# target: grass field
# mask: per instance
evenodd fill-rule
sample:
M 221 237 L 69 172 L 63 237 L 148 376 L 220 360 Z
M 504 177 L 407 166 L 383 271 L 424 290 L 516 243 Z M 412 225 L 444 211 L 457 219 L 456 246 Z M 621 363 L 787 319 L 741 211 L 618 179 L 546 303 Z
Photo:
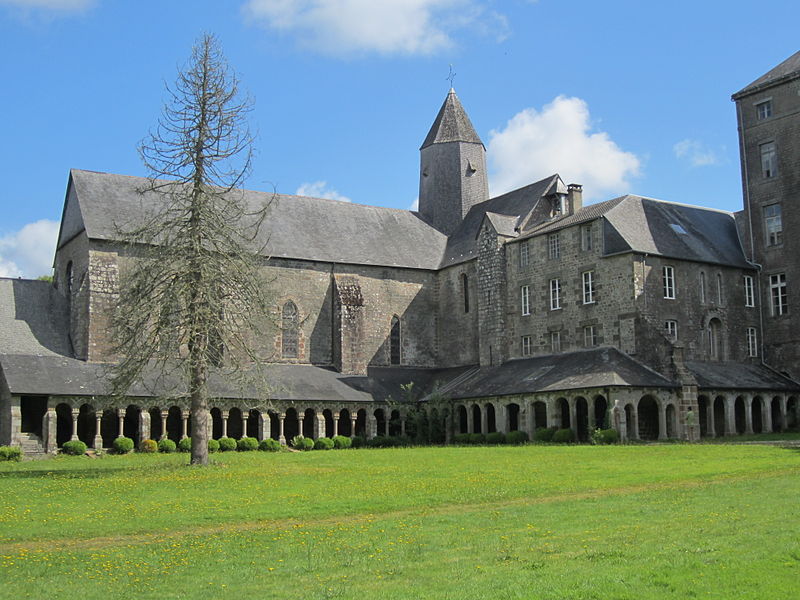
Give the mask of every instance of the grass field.
M 0 465 L 0 598 L 225 598 L 547 598 L 722 598 L 795 599 L 800 591 L 800 451 L 773 446 L 672 444 L 647 446 L 548 446 L 391 449 L 300 453 L 235 453 L 215 456 L 216 464 L 208 468 L 187 468 L 185 455 L 136 455 L 91 459 L 85 457 Z

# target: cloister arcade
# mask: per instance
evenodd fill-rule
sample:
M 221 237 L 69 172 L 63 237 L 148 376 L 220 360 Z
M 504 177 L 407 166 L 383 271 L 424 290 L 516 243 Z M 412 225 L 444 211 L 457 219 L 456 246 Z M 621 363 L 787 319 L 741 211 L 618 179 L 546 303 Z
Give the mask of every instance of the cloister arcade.
M 797 396 L 775 395 L 764 393 L 757 394 L 709 393 L 702 392 L 698 398 L 700 436 L 705 437 L 713 437 L 786 431 L 796 429 L 800 420 L 800 401 Z

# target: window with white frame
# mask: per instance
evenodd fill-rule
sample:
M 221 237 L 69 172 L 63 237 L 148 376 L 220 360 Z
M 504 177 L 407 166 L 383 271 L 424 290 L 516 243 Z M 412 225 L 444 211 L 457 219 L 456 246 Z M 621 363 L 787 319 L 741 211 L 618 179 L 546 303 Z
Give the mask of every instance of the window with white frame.
M 526 268 L 529 264 L 530 255 L 529 244 L 528 240 L 524 240 L 519 245 L 519 268 L 522 269 Z
M 597 345 L 597 331 L 595 325 L 591 325 L 583 327 L 584 335 L 584 347 L 593 347 Z
M 530 289 L 528 285 L 520 287 L 521 295 L 521 314 L 524 316 L 530 315 Z
M 764 120 L 770 118 L 772 115 L 772 104 L 771 100 L 765 100 L 760 102 L 755 105 L 756 108 L 757 120 Z
M 592 230 L 592 224 L 581 226 L 581 246 L 583 251 L 591 251 L 593 247 Z
M 748 327 L 746 331 L 746 335 L 748 352 L 748 357 L 754 357 L 758 356 L 757 335 L 757 331 L 755 327 Z
M 521 337 L 521 346 L 522 356 L 527 357 L 532 355 L 532 336 L 528 335 Z
M 745 306 L 748 307 L 755 307 L 754 281 L 752 276 L 744 276 L 744 284 Z
M 769 178 L 776 176 L 777 172 L 777 156 L 775 142 L 769 142 L 759 145 L 761 159 L 762 177 Z
M 662 267 L 663 290 L 665 299 L 675 299 L 675 286 L 674 269 L 671 265 Z
M 780 204 L 772 204 L 763 207 L 763 211 L 765 232 L 765 241 L 767 246 L 776 246 L 782 244 L 782 213 Z
M 561 288 L 560 279 L 556 278 L 550 280 L 550 310 L 556 310 L 561 309 L 560 299 L 561 293 Z
M 587 271 L 582 274 L 583 280 L 583 304 L 590 304 L 595 302 L 595 290 L 594 271 Z
M 560 353 L 561 351 L 561 331 L 554 331 L 550 333 L 550 349 L 553 354 Z
M 560 244 L 559 233 L 552 233 L 554 234 L 549 234 L 547 238 L 548 242 L 548 255 L 550 259 L 558 259 L 560 256 Z
M 787 287 L 785 273 L 775 274 L 770 276 L 770 284 L 771 312 L 772 316 L 780 316 L 788 313 L 787 294 Z
M 678 334 L 677 331 L 677 321 L 673 320 L 666 320 L 664 326 L 665 334 L 669 339 L 673 341 L 677 341 Z

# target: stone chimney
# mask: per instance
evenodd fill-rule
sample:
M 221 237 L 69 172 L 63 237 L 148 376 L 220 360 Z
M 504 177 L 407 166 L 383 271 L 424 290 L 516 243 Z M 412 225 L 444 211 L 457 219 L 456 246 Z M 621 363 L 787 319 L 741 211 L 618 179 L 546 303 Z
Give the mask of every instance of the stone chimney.
M 575 213 L 582 208 L 582 185 L 573 183 L 568 185 L 567 204 L 567 210 L 570 215 Z

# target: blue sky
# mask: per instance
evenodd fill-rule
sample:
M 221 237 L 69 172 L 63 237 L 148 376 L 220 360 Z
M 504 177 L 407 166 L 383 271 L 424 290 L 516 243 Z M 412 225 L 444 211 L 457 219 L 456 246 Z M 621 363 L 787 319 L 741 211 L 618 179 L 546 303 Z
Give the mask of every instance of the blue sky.
M 735 111 L 730 95 L 797 51 L 798 2 L 682 1 L 667 2 L 537 0 L 213 0 L 124 2 L 108 0 L 0 0 L 0 74 L 3 84 L 0 105 L 5 122 L 0 155 L 4 178 L 3 216 L 0 222 L 0 276 L 35 276 L 48 272 L 70 167 L 145 176 L 135 148 L 159 117 L 165 87 L 188 57 L 193 41 L 204 31 L 214 32 L 255 105 L 250 124 L 258 133 L 255 166 L 247 188 L 332 197 L 367 204 L 409 208 L 417 198 L 419 148 L 449 88 L 449 64 L 456 70 L 455 89 L 488 149 L 491 189 L 498 194 L 558 171 L 566 181 L 582 183 L 589 202 L 629 193 L 730 210 L 742 207 Z

